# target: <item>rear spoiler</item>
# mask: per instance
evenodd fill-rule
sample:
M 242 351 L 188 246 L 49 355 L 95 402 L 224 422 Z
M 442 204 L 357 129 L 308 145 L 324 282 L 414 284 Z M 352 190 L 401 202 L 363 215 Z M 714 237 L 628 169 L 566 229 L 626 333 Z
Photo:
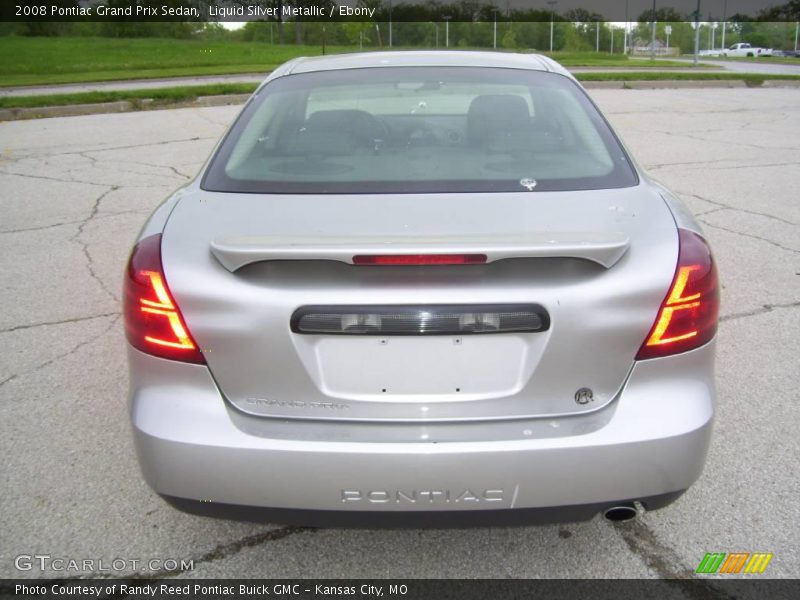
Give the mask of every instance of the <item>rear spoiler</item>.
M 572 233 L 540 233 L 488 236 L 407 236 L 388 239 L 375 236 L 237 236 L 220 236 L 211 241 L 211 252 L 226 269 L 233 272 L 249 264 L 266 261 L 305 260 L 329 260 L 352 264 L 355 255 L 460 254 L 486 254 L 486 263 L 511 258 L 575 258 L 589 260 L 609 269 L 623 256 L 629 247 L 628 235 L 615 232 L 577 232 Z

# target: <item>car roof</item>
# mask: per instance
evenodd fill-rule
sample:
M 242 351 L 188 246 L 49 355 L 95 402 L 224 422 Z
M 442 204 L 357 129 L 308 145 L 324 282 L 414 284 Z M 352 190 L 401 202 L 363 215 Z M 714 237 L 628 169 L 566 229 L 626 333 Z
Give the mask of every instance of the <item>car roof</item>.
M 572 78 L 571 74 L 559 64 L 547 57 L 537 54 L 525 54 L 504 52 L 452 51 L 386 51 L 340 54 L 315 57 L 302 57 L 291 60 L 274 71 L 267 79 L 294 74 L 347 69 L 431 66 L 482 67 L 519 69 L 557 73 Z

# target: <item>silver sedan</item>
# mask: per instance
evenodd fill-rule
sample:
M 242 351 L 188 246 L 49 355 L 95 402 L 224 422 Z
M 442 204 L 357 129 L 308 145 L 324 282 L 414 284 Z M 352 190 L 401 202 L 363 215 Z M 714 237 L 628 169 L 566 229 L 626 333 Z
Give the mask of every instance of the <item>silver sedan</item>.
M 576 79 L 544 56 L 467 52 L 362 53 L 292 61 L 276 69 L 254 93 L 197 178 L 173 194 L 147 221 L 132 251 L 123 292 L 130 365 L 130 407 L 136 446 L 144 477 L 155 491 L 180 510 L 231 518 L 319 525 L 449 525 L 588 519 L 599 513 L 618 520 L 665 506 L 681 495 L 701 474 L 711 431 L 715 398 L 713 369 L 719 287 L 712 254 L 696 222 L 675 196 L 642 173 Z

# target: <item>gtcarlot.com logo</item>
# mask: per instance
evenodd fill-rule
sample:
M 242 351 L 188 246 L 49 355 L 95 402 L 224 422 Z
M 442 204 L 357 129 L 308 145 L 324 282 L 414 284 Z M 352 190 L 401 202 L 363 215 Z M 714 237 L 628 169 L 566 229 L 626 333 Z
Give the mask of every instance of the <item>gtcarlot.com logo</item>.
M 105 559 L 101 558 L 82 558 L 56 557 L 46 554 L 22 554 L 15 557 L 14 562 L 15 568 L 19 571 L 29 571 L 33 570 L 63 572 L 91 573 L 148 571 L 153 572 L 179 572 L 190 571 L 194 569 L 193 559 L 156 558 L 152 559 L 122 558 Z
M 745 552 L 725 553 L 717 552 L 719 553 L 706 553 L 700 564 L 696 570 L 697 574 L 760 574 L 764 572 L 767 566 L 773 557 L 773 553 L 749 553 Z

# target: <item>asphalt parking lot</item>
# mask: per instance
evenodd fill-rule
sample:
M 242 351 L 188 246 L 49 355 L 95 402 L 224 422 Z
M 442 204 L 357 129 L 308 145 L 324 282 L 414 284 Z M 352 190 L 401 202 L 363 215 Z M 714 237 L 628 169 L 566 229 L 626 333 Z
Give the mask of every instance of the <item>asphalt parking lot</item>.
M 724 289 L 718 349 L 719 416 L 707 466 L 701 480 L 676 504 L 631 523 L 615 525 L 598 518 L 586 523 L 506 529 L 377 531 L 319 530 L 207 520 L 175 512 L 148 490 L 139 473 L 132 446 L 125 404 L 127 377 L 119 302 L 122 272 L 129 247 L 147 214 L 172 190 L 193 176 L 239 108 L 197 108 L 0 123 L 0 454 L 0 577 L 42 577 L 41 570 L 16 571 L 13 560 L 20 554 L 82 559 L 191 559 L 195 567 L 184 576 L 345 577 L 690 577 L 706 552 L 774 552 L 765 576 L 800 577 L 800 482 L 797 465 L 800 448 L 800 106 L 800 89 L 595 90 L 591 93 L 642 165 L 683 198 L 702 222 L 715 249 Z

